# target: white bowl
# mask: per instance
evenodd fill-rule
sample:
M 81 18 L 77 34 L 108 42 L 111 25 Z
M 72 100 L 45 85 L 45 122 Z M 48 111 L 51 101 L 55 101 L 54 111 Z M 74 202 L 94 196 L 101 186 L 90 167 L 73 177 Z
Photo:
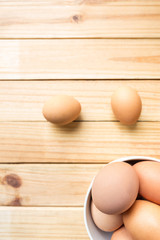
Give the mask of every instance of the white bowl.
M 113 233 L 105 232 L 102 231 L 98 228 L 97 228 L 92 219 L 90 209 L 91 195 L 91 191 L 94 178 L 91 183 L 87 193 L 86 196 L 84 206 L 84 218 L 85 224 L 90 240 L 110 240 Z M 159 160 L 155 158 L 139 156 L 130 156 L 132 157 L 127 157 L 118 159 L 111 162 L 108 164 L 112 164 L 114 162 L 121 162 L 126 161 L 128 162 L 137 161 L 135 162 L 147 160 L 151 161 L 155 161 L 160 162 L 160 160 Z

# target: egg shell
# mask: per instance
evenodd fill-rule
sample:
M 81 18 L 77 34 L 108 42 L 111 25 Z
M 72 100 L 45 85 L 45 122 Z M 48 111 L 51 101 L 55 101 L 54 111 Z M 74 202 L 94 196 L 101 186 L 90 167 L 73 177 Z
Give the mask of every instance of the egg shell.
M 130 234 L 126 229 L 125 227 L 121 227 L 120 229 L 116 230 L 113 234 L 111 238 L 111 240 L 134 240 Z
M 122 123 L 128 125 L 132 125 L 136 123 L 140 116 L 142 108 L 142 104 L 141 99 L 136 90 L 128 86 L 124 86 L 117 89 L 112 96 L 111 101 L 111 103 L 112 109 L 117 119 Z
M 137 200 L 135 203 L 127 212 L 123 214 L 123 218 L 124 224 L 126 228 L 130 233 L 134 240 L 159 240 L 160 238 L 160 206 L 151 202 L 143 200 Z
M 127 163 L 123 162 L 115 162 L 117 163 L 108 164 L 103 168 L 100 171 L 95 178 L 93 182 L 92 191 L 92 198 L 94 203 L 99 210 L 104 213 L 109 214 L 120 214 L 128 209 L 133 204 L 136 199 L 138 193 L 139 187 L 139 182 L 138 177 L 133 167 Z
M 49 122 L 61 125 L 65 125 L 71 122 L 76 119 L 79 115 L 81 111 L 81 106 L 79 102 L 74 98 L 72 96 L 60 95 L 61 96 L 56 96 L 52 97 L 47 101 L 45 103 L 43 109 L 43 114 L 44 116 Z
M 103 231 L 111 232 L 117 229 L 123 224 L 122 215 L 111 215 L 105 214 L 98 210 L 94 204 L 95 203 L 91 202 L 91 214 L 94 222 L 97 227 Z
M 138 163 L 133 166 L 139 178 L 140 188 L 139 186 L 139 191 L 140 195 L 146 199 L 155 203 L 160 204 L 160 164 L 159 162 L 149 161 L 143 161 Z

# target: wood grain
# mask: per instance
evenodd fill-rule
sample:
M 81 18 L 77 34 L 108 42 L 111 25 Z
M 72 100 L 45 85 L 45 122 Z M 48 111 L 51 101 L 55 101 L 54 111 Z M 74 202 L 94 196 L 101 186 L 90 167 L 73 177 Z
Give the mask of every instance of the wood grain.
M 111 0 L 107 1 L 83 1 L 85 0 L 76 1 L 72 0 L 68 1 L 43 1 L 39 0 L 35 1 L 9 1 L 0 1 L 0 38 L 76 38 L 127 38 L 131 37 L 136 38 L 156 38 L 160 37 L 160 6 L 159 1 L 115 1 Z
M 81 4 L 87 5 L 91 5 L 98 6 L 99 4 L 104 5 L 106 5 L 111 6 L 109 5 L 118 6 L 116 5 L 128 6 L 132 5 L 133 6 L 142 6 L 140 5 L 152 6 L 154 5 L 159 6 L 160 4 L 159 0 L 120 0 L 81 0 L 66 0 L 65 2 L 66 6 L 73 6 L 78 4 L 83 5 Z M 5 6 L 11 5 L 12 6 L 18 6 L 22 4 L 26 6 L 29 4 L 30 6 L 31 2 L 33 7 L 38 1 L 39 4 L 43 4 L 43 6 L 46 6 L 48 3 L 49 7 L 51 4 L 54 6 L 64 5 L 64 1 L 62 0 L 27 0 L 29 1 L 23 0 L 0 0 L 4 7 Z
M 0 223 L 0 233 L 1 239 L 6 240 L 20 240 L 24 239 L 35 240 L 39 239 L 44 240 L 48 239 L 65 240 L 90 240 L 85 229 L 83 217 L 83 208 L 62 208 L 42 207 L 38 208 L 30 207 L 24 208 L 26 207 L 0 207 L 1 214 Z
M 63 162 L 82 163 L 82 162 L 89 163 L 106 163 L 120 157 L 135 155 L 142 155 L 160 157 L 160 150 L 159 146 L 160 140 L 160 122 L 139 122 L 135 127 L 127 127 L 115 122 L 76 122 L 64 127 L 56 127 L 53 125 L 46 122 L 21 122 L 9 123 L 5 122 L 0 124 L 0 157 L 1 163 L 10 162 L 55 162 L 59 163 Z
M 13 164 L 2 164 L 0 167 L 0 205 L 13 206 L 83 206 L 84 201 L 86 193 L 93 178 L 97 172 L 102 166 L 101 164 L 35 164 Z
M 45 121 L 45 120 L 42 114 L 42 108 L 45 101 L 51 96 L 61 94 L 67 94 L 73 96 L 79 100 L 82 106 L 82 111 L 78 121 L 109 121 L 116 120 L 112 112 L 110 102 L 112 93 L 119 87 L 123 85 L 128 85 L 136 89 L 139 93 L 142 99 L 143 104 L 143 108 L 141 116 L 139 121 L 160 121 L 160 81 L 152 81 L 140 80 L 138 81 L 0 81 L 0 106 L 1 112 L 0 117 L 0 121 Z
M 160 73 L 160 69 L 159 65 L 160 61 L 160 40 L 126 40 L 128 39 L 120 40 L 88 39 L 72 39 L 74 40 L 69 39 L 57 40 L 0 40 L 0 79 L 78 79 L 151 79 L 159 79 Z
M 104 6 L 106 5 L 111 6 L 109 5 L 115 6 L 119 5 L 126 6 L 131 6 L 129 5 L 135 6 L 139 6 L 143 5 L 148 6 L 155 6 L 153 5 L 159 6 L 160 4 L 159 0 L 119 0 L 79 0 L 66 0 L 65 2 L 66 6 L 74 6 L 79 4 L 80 5 L 90 5 L 99 6 L 100 4 Z M 62 0 L 35 0 L 27 0 L 29 1 L 23 0 L 1 0 L 2 6 L 18 6 L 22 4 L 26 6 L 32 4 L 33 7 L 38 2 L 39 4 L 43 4 L 43 6 L 51 5 L 52 4 L 54 6 L 58 6 L 63 5 L 64 7 L 64 1 Z

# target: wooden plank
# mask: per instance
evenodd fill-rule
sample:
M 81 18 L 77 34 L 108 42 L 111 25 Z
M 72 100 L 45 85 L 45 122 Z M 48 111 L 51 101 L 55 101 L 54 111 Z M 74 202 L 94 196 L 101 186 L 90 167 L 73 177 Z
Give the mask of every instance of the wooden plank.
M 0 164 L 0 205 L 2 206 L 6 205 L 7 206 L 83 206 L 84 201 L 86 193 L 93 178 L 97 172 L 102 166 L 101 164 L 42 164 L 6 164 Z
M 0 233 L 1 239 L 6 240 L 19 240 L 26 239 L 35 240 L 39 239 L 44 240 L 48 239 L 65 240 L 90 240 L 85 229 L 83 217 L 83 208 L 61 208 L 43 207 L 39 208 L 27 207 L 0 207 L 1 214 L 0 223 Z
M 159 79 L 160 73 L 160 69 L 159 65 L 160 61 L 160 42 L 158 39 L 150 40 L 134 40 L 136 39 L 128 40 L 116 40 L 94 39 L 75 39 L 51 40 L 0 40 L 0 79 L 124 79 L 151 79 Z
M 115 1 L 111 0 L 107 1 L 82 1 L 84 0 L 76 1 L 72 0 L 68 1 L 40 1 L 42 0 L 34 1 L 10 1 L 0 1 L 0 38 L 84 38 L 89 37 L 115 38 L 119 37 L 124 38 L 134 37 L 135 38 L 142 38 L 146 37 L 151 38 L 156 38 L 160 37 L 160 6 L 159 1 Z
M 82 106 L 82 111 L 78 121 L 86 121 L 90 120 L 101 121 L 109 121 L 116 120 L 112 112 L 110 102 L 112 93 L 119 87 L 126 84 L 135 88 L 139 93 L 142 99 L 143 105 L 143 110 L 139 121 L 160 121 L 160 81 L 152 81 L 140 80 L 138 81 L 0 81 L 0 106 L 1 112 L 0 117 L 0 121 L 45 121 L 45 120 L 42 114 L 42 108 L 44 103 L 50 96 L 54 95 L 63 94 L 67 94 L 73 96 L 79 100 Z
M 118 6 L 116 5 L 128 6 L 132 5 L 133 6 L 140 6 L 142 5 L 149 6 L 147 5 L 152 6 L 154 5 L 159 6 L 160 4 L 159 0 L 120 0 L 84 0 L 76 0 L 78 1 L 72 0 L 66 0 L 65 2 L 66 6 L 74 6 L 78 4 L 85 5 L 94 5 L 98 6 L 100 4 L 104 6 L 106 5 L 111 6 L 109 5 Z M 1 0 L 2 5 L 5 6 L 18 6 L 22 4 L 26 6 L 31 4 L 34 6 L 38 2 L 39 4 L 43 4 L 43 6 L 46 6 L 46 4 L 56 6 L 64 5 L 64 1 L 62 0 L 45 0 L 47 1 L 41 0 L 27 0 L 29 1 L 23 0 Z
M 116 122 L 76 122 L 64 127 L 56 127 L 53 125 L 46 122 L 21 122 L 9 123 L 5 122 L 0 124 L 0 163 L 11 162 L 57 162 L 88 163 L 106 163 L 120 157 L 135 155 L 143 155 L 156 157 L 160 158 L 160 150 L 159 146 L 160 140 L 160 122 L 139 122 L 136 126 L 128 127 Z

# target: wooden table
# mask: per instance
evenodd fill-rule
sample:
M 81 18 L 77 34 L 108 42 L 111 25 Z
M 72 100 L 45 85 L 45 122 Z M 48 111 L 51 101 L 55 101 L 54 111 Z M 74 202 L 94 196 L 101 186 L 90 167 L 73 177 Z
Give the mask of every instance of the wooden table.
M 160 0 L 32 0 L 0 0 L 0 130 L 0 240 L 47 240 L 51 239 L 60 240 L 84 240 L 88 239 L 83 220 L 83 205 L 85 194 L 92 178 L 103 165 L 117 158 L 132 155 L 142 155 L 160 158 L 160 33 Z M 133 127 L 127 127 L 116 121 L 111 111 L 110 98 L 115 89 L 123 85 L 128 85 L 136 88 L 142 98 L 143 104 L 143 110 L 138 124 Z M 44 101 L 54 94 L 67 94 L 75 97 L 82 103 L 82 113 L 77 121 L 65 127 L 58 128 L 45 121 L 41 112 Z

